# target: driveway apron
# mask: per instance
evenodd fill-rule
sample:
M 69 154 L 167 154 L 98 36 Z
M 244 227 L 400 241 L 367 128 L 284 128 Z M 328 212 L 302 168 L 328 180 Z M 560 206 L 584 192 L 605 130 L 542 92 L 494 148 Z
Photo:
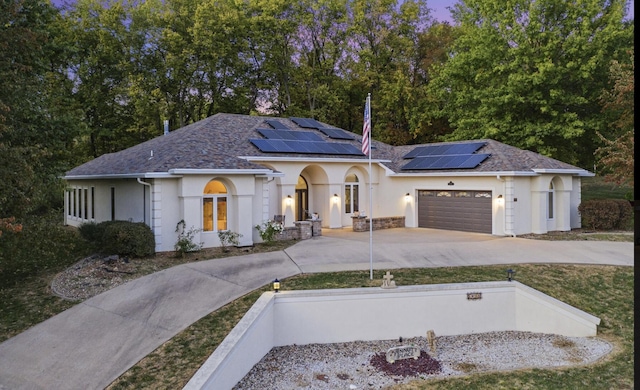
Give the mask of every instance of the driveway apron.
M 269 283 L 275 278 L 281 279 L 301 273 L 330 272 L 348 270 L 370 270 L 369 233 L 355 233 L 348 229 L 325 229 L 322 236 L 302 241 L 282 251 L 211 260 L 181 265 L 134 280 L 83 302 L 0 344 L 0 390 L 29 389 L 103 389 L 152 351 L 202 317 L 239 297 Z M 585 241 L 544 241 L 427 229 L 390 229 L 373 232 L 373 267 L 376 272 L 400 268 L 411 268 L 530 263 L 567 263 L 600 264 L 633 266 L 633 243 Z

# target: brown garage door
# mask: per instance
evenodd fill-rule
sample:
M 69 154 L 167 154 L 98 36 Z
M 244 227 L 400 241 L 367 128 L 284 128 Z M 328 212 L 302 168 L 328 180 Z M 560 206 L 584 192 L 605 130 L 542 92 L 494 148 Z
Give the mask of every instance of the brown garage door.
M 418 195 L 418 227 L 486 233 L 492 234 L 492 191 L 462 191 L 440 190 L 419 190 Z

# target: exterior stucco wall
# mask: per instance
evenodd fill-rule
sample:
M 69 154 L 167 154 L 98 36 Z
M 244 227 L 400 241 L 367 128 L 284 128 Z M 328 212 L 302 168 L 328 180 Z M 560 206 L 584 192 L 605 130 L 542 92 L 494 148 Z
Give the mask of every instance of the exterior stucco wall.
M 284 175 L 272 178 L 249 175 L 222 175 L 198 174 L 145 180 L 151 187 L 140 184 L 135 179 L 105 180 L 68 180 L 69 189 L 87 189 L 93 196 L 86 207 L 91 209 L 90 220 L 101 222 L 111 219 L 111 187 L 115 188 L 115 219 L 149 223 L 156 236 L 156 251 L 172 251 L 177 238 L 176 223 L 184 219 L 187 228 L 202 229 L 202 199 L 204 187 L 211 180 L 219 180 L 227 186 L 228 229 L 241 234 L 240 245 L 250 245 L 261 240 L 255 226 L 279 214 L 286 215 L 286 226 L 292 226 L 295 219 L 295 188 L 300 174 L 308 183 L 309 212 L 318 212 L 324 228 L 339 228 L 352 226 L 352 213 L 346 213 L 344 203 L 346 175 L 353 173 L 358 177 L 360 212 L 370 215 L 368 163 L 331 161 L 322 164 L 299 161 L 269 162 L 270 167 Z M 545 233 L 550 230 L 568 230 L 581 226 L 577 208 L 580 203 L 580 178 L 568 175 L 544 174 L 533 176 L 391 176 L 379 164 L 372 164 L 372 181 L 373 217 L 405 217 L 406 227 L 418 227 L 417 195 L 419 190 L 483 190 L 492 192 L 492 235 L 517 235 L 531 233 Z M 208 247 L 220 246 L 217 232 L 200 232 L 194 239 Z M 70 193 L 65 193 L 65 223 L 76 227 L 87 220 L 71 216 L 68 210 Z M 548 219 L 547 209 L 549 185 L 552 181 L 554 185 L 555 210 L 553 219 Z M 293 199 L 288 201 L 287 195 L 291 195 Z
M 494 176 L 482 177 L 461 177 L 447 176 L 425 177 L 414 176 L 410 177 L 404 176 L 400 177 L 388 176 L 383 176 L 380 181 L 379 190 L 374 196 L 374 204 L 379 205 L 375 210 L 374 217 L 405 216 L 406 227 L 418 227 L 418 214 L 417 195 L 419 190 L 475 190 L 492 191 L 493 196 L 492 207 L 493 219 L 492 223 L 493 227 L 492 234 L 499 235 L 505 235 L 505 204 L 497 200 L 498 195 L 502 194 L 504 199 L 506 192 L 505 183 Z M 407 199 L 406 193 L 410 194 Z M 453 181 L 453 185 L 448 184 Z
M 114 187 L 114 205 L 115 207 L 114 212 L 115 220 L 126 220 L 134 222 L 144 222 L 149 212 L 149 204 L 145 197 L 148 197 L 148 189 L 146 189 L 134 179 L 128 179 L 124 180 L 97 180 L 93 181 L 81 180 L 72 180 L 67 182 L 67 187 L 71 189 L 79 188 L 88 189 L 90 194 L 93 186 L 93 200 L 89 194 L 89 202 L 92 203 L 93 218 L 68 217 L 68 193 L 65 197 L 65 223 L 72 226 L 78 226 L 85 222 L 90 221 L 100 222 L 111 220 L 112 213 L 111 192 L 111 188 Z M 83 200 L 78 202 L 80 208 L 83 204 Z
M 178 204 L 179 182 L 179 178 L 170 178 L 165 179 L 153 179 L 153 197 L 152 201 L 153 207 L 153 228 L 156 239 L 156 251 L 174 251 L 174 246 L 177 241 L 176 225 L 182 218 Z M 187 227 L 192 226 L 185 220 Z
M 578 211 L 578 207 L 581 203 L 581 177 L 572 177 L 572 186 L 573 190 L 570 195 L 570 228 L 573 229 L 581 228 L 581 217 Z

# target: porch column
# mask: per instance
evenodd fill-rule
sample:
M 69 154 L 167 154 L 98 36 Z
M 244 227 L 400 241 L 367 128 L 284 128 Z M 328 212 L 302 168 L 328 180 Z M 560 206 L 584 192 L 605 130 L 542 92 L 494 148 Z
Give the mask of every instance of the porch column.
M 248 195 L 238 195 L 236 198 L 236 209 L 238 217 L 237 220 L 237 232 L 241 235 L 239 238 L 239 246 L 249 246 L 253 245 L 253 238 L 254 226 L 255 224 L 252 217 L 253 201 L 253 194 Z

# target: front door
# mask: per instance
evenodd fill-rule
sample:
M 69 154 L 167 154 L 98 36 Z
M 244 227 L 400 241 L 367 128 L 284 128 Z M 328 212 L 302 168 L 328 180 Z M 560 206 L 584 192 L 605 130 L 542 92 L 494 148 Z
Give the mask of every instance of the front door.
M 299 176 L 295 191 L 296 195 L 295 204 L 295 220 L 298 221 L 305 220 L 310 218 L 309 203 L 308 198 L 308 186 L 306 181 L 303 176 Z

